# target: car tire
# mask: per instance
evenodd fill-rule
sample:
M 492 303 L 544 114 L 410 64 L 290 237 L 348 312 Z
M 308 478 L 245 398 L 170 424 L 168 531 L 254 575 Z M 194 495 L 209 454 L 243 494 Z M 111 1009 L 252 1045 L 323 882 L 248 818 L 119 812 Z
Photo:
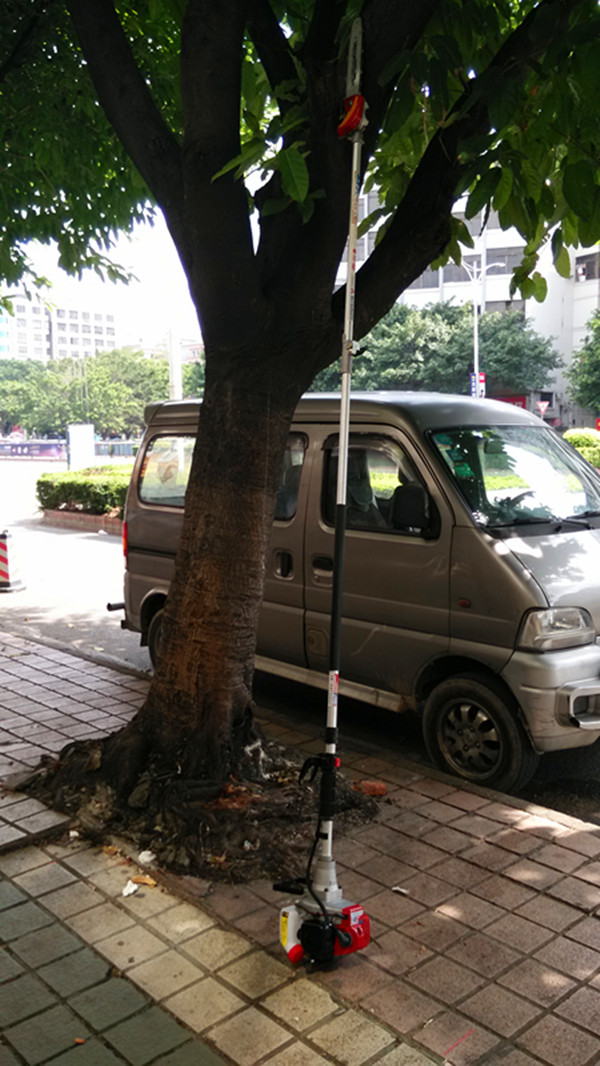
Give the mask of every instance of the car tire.
M 472 783 L 507 792 L 519 791 L 532 777 L 537 767 L 539 759 L 519 719 L 519 711 L 516 703 L 502 685 L 491 678 L 482 678 L 476 675 L 465 675 L 448 679 L 438 685 L 429 695 L 423 711 L 423 734 L 428 753 L 436 767 L 459 776 Z
M 152 617 L 148 629 L 147 639 L 149 652 L 152 665 L 156 669 L 158 649 L 160 638 L 161 628 L 164 611 L 161 607 Z

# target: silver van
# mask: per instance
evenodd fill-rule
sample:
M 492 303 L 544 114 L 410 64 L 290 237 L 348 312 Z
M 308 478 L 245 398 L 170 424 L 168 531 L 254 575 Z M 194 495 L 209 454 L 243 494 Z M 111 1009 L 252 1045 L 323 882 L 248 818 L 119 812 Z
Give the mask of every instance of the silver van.
M 373 393 L 354 395 L 351 405 L 340 692 L 392 710 L 419 709 L 428 752 L 436 765 L 470 781 L 516 791 L 533 775 L 540 753 L 592 744 L 600 734 L 600 475 L 536 416 L 507 404 L 439 394 Z M 339 397 L 306 395 L 297 408 L 281 472 L 258 636 L 256 668 L 324 688 L 327 680 L 337 466 Z M 175 401 L 148 405 L 145 436 L 136 461 L 125 511 L 126 562 L 124 626 L 140 632 L 154 662 L 162 615 L 181 530 L 184 497 L 199 413 L 199 401 Z

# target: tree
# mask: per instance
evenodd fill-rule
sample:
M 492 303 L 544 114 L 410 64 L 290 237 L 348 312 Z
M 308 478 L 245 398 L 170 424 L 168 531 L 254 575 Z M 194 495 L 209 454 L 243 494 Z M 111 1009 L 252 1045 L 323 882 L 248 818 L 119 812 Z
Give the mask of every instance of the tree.
M 102 165 L 112 151 L 119 168 L 127 154 L 161 208 L 183 264 L 207 349 L 205 390 L 179 555 L 164 618 L 162 652 L 147 701 L 128 728 L 102 745 L 101 769 L 125 796 L 145 767 L 176 767 L 180 778 L 223 780 L 234 766 L 242 767 L 248 738 L 255 637 L 279 467 L 294 406 L 319 371 L 334 362 L 341 350 L 344 294 L 333 289 L 346 238 L 350 190 L 350 144 L 336 134 L 345 86 L 348 27 L 360 6 L 364 36 L 364 91 L 369 107 L 362 162 L 381 197 L 377 245 L 356 279 L 356 337 L 363 337 L 430 263 L 459 256 L 467 228 L 451 214 L 458 195 L 468 193 L 467 216 L 494 206 L 504 227 L 516 225 L 528 244 L 515 281 L 524 296 L 544 297 L 544 282 L 536 270 L 538 248 L 551 239 L 556 267 L 568 271 L 568 246 L 600 237 L 600 189 L 597 183 L 599 10 L 593 0 L 429 0 L 400 4 L 387 0 L 341 0 L 161 0 L 115 5 L 109 0 L 67 0 L 66 5 L 98 99 L 115 135 L 102 140 Z M 83 71 L 64 23 L 51 63 L 73 67 L 80 87 Z M 56 79 L 67 97 L 59 104 L 47 77 L 40 89 L 71 118 L 72 96 L 62 75 Z M 11 86 L 36 78 L 38 58 L 16 71 Z M 256 165 L 266 177 L 255 192 L 243 180 Z M 257 211 L 259 239 L 254 243 L 250 212 Z
M 600 311 L 596 310 L 587 324 L 587 332 L 584 342 L 574 358 L 567 374 L 569 381 L 569 396 L 578 404 L 593 411 L 600 412 Z
M 397 304 L 363 340 L 359 357 L 355 360 L 354 385 L 359 390 L 408 389 L 463 393 L 470 392 L 469 375 L 473 368 L 473 310 L 471 305 L 456 306 L 450 303 L 437 303 L 420 311 Z M 486 372 L 487 393 L 491 396 L 527 392 L 547 386 L 550 374 L 559 364 L 559 357 L 550 341 L 538 335 L 519 312 L 509 311 L 505 313 L 485 312 L 479 318 L 480 365 Z M 339 383 L 339 364 L 320 373 L 311 387 L 312 391 L 336 389 Z
M 147 358 L 142 353 L 126 349 L 96 354 L 83 360 L 69 358 L 52 361 L 45 365 L 31 360 L 0 362 L 0 374 L 2 405 L 0 416 L 7 425 L 19 424 L 33 435 L 66 437 L 68 424 L 76 422 L 91 422 L 102 437 L 120 434 L 139 435 L 142 429 L 144 407 L 147 403 L 168 398 L 169 371 L 167 359 Z

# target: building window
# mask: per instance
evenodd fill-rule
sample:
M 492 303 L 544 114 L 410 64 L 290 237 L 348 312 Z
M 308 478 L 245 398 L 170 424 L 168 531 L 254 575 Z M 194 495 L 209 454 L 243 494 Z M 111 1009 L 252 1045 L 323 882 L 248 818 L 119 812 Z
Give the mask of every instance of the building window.
M 63 309 L 58 309 L 56 312 L 57 317 L 60 318 L 65 318 L 66 316 L 66 311 Z
M 580 256 L 576 258 L 576 264 L 575 277 L 577 282 L 596 279 L 599 277 L 599 253 L 595 252 L 584 256 Z
M 69 317 L 71 320 L 79 318 L 78 317 L 78 312 L 75 310 L 70 310 L 69 313 Z

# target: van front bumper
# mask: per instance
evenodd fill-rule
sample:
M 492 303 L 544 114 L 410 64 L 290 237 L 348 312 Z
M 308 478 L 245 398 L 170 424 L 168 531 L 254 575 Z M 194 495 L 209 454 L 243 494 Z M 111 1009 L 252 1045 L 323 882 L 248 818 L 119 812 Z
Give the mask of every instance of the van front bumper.
M 534 747 L 540 752 L 590 745 L 600 737 L 600 647 L 596 644 L 544 653 L 515 652 L 501 673 L 521 706 Z

